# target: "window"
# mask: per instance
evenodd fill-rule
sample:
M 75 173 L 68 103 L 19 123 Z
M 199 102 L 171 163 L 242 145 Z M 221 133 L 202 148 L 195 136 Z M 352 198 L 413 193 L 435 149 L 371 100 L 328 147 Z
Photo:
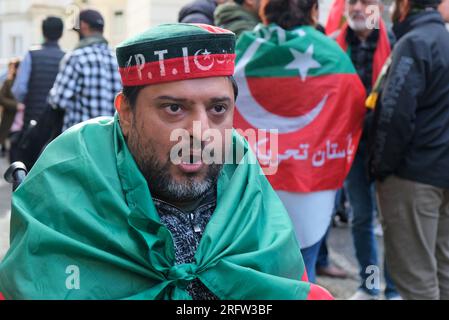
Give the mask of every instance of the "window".
M 14 35 L 10 36 L 10 56 L 18 56 L 23 54 L 23 41 L 22 36 L 18 35 Z

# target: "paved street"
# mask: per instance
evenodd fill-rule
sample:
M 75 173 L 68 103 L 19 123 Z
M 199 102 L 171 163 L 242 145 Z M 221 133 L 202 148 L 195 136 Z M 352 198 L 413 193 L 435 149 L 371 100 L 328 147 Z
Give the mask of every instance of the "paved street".
M 323 277 L 318 277 L 318 283 L 326 288 L 338 299 L 346 299 L 354 293 L 358 286 L 358 273 L 349 226 L 342 227 L 335 227 L 331 229 L 328 240 L 330 258 L 332 262 L 348 271 L 350 275 L 349 279 L 340 280 Z M 3 258 L 9 246 L 9 232 L 10 210 L 10 185 L 5 182 L 3 178 L 3 174 L 7 167 L 6 159 L 0 158 L 0 171 L 1 175 L 0 184 L 0 260 Z M 379 241 L 380 245 L 380 254 L 383 253 L 381 241 Z M 382 240 L 382 238 L 377 239 Z

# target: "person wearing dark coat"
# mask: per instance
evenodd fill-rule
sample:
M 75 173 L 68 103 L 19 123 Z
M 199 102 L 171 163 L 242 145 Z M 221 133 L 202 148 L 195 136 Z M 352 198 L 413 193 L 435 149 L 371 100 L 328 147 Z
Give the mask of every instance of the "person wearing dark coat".
M 449 35 L 441 15 L 437 10 L 440 0 L 396 0 L 396 8 L 393 14 L 393 30 L 398 40 L 393 51 L 390 66 L 382 82 L 375 107 L 374 121 L 371 131 L 369 147 L 370 151 L 369 161 L 370 173 L 377 181 L 378 202 L 384 229 L 385 251 L 390 273 L 402 297 L 406 299 L 449 299 L 449 53 Z

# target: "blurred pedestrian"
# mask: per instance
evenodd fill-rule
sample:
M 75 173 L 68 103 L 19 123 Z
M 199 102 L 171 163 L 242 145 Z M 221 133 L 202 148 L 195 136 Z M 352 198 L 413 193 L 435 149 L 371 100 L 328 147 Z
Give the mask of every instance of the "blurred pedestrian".
M 333 16 L 329 16 L 327 31 L 332 33 L 342 48 L 350 57 L 365 88 L 366 94 L 370 92 L 391 52 L 391 43 L 384 23 L 381 16 L 375 16 L 369 12 L 382 13 L 384 8 L 381 0 L 336 0 L 332 12 Z M 345 184 L 352 210 L 352 236 L 357 260 L 359 265 L 360 285 L 358 289 L 349 299 L 356 300 L 378 299 L 380 288 L 372 286 L 370 282 L 372 266 L 378 266 L 378 251 L 374 228 L 377 213 L 374 192 L 374 185 L 368 178 L 366 165 L 368 155 L 366 146 L 370 120 L 372 116 L 372 109 L 367 109 L 362 137 L 352 166 Z M 397 298 L 398 295 L 385 267 L 385 274 L 386 284 L 385 295 L 387 299 Z M 337 31 L 330 29 L 334 25 L 338 25 L 334 21 L 341 21 L 343 14 L 345 21 Z M 336 9 L 341 1 L 345 2 L 339 13 Z
M 50 16 L 42 21 L 42 32 L 45 42 L 41 45 L 33 47 L 27 52 L 20 66 L 16 80 L 13 86 L 12 91 L 17 100 L 26 106 L 24 113 L 23 126 L 15 146 L 17 153 L 17 158 L 12 160 L 19 160 L 25 163 L 28 169 L 31 169 L 45 144 L 46 140 L 41 138 L 46 134 L 40 130 L 34 128 L 44 115 L 48 108 L 47 99 L 49 92 L 53 85 L 58 71 L 60 62 L 65 53 L 60 49 L 58 42 L 63 33 L 63 21 L 58 17 Z
M 321 242 L 329 226 L 334 206 L 336 190 L 341 187 L 351 165 L 360 134 L 364 112 L 364 88 L 349 58 L 336 43 L 315 28 L 318 20 L 318 0 L 267 0 L 261 2 L 261 14 L 264 24 L 259 26 L 252 32 L 244 32 L 238 41 L 236 50 L 238 58 L 235 76 L 240 89 L 234 126 L 242 130 L 253 129 L 277 129 L 278 150 L 269 150 L 274 157 L 268 165 L 278 170 L 267 176 L 285 206 L 293 222 L 310 281 L 315 282 L 315 266 Z M 266 164 L 265 154 L 261 154 L 261 148 L 271 142 L 261 134 L 253 146 L 262 164 Z
M 235 33 L 238 38 L 243 31 L 252 31 L 257 24 L 260 23 L 259 10 L 261 0 L 235 0 L 224 3 L 218 6 L 215 11 L 214 16 L 215 25 L 230 30 Z
M 389 69 L 380 86 L 375 89 L 377 98 L 375 108 L 375 115 L 370 146 L 370 172 L 377 180 L 377 192 L 384 233 L 385 251 L 390 273 L 402 297 L 406 299 L 449 299 L 449 54 L 449 33 L 445 28 L 443 19 L 437 9 L 440 0 L 395 0 L 393 14 L 393 29 L 398 40 L 394 49 Z
M 107 40 L 103 37 L 104 19 L 98 11 L 88 9 L 80 12 L 79 19 L 79 28 L 75 29 L 78 33 L 80 40 L 74 51 L 67 54 L 62 60 L 60 69 L 55 82 L 50 92 L 48 101 L 53 108 L 65 110 L 63 131 L 76 124 L 95 117 L 113 115 L 114 111 L 113 102 L 116 94 L 120 91 L 121 85 L 118 68 L 113 51 L 109 48 Z

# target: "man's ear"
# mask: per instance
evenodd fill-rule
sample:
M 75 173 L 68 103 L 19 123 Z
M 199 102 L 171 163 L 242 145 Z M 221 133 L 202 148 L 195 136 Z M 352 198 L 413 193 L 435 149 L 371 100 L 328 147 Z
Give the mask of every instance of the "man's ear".
M 133 117 L 133 113 L 131 107 L 122 92 L 119 92 L 116 96 L 114 101 L 114 105 L 119 115 L 120 123 L 121 128 L 124 136 L 127 137 L 129 132 L 132 125 Z
M 311 13 L 311 19 L 312 25 L 316 27 L 318 25 L 319 19 L 319 10 L 318 5 L 319 4 L 315 3 L 312 8 Z

